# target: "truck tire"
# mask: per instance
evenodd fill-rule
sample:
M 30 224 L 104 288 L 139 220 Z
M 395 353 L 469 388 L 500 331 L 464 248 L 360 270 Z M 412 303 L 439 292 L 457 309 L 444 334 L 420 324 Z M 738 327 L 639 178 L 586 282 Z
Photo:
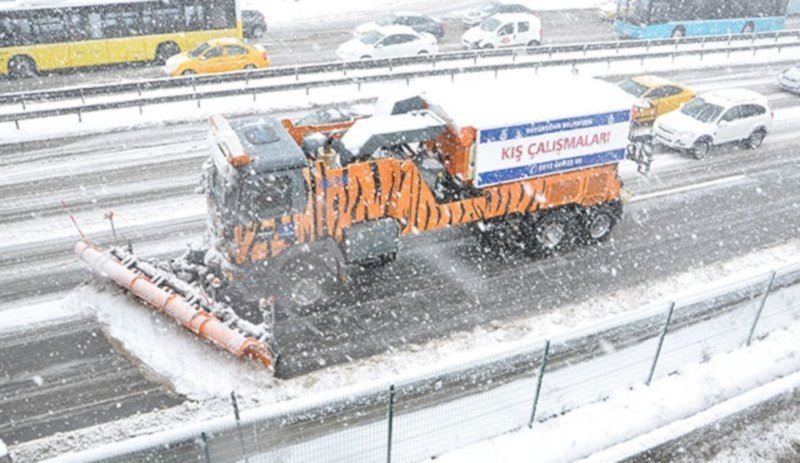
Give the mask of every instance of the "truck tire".
M 534 222 L 532 228 L 532 236 L 529 237 L 530 250 L 536 255 L 550 255 L 567 249 L 576 241 L 576 227 L 574 214 L 566 209 L 548 212 L 542 217 Z
M 679 38 L 684 38 L 686 35 L 686 31 L 684 27 L 682 26 L 677 26 L 672 32 L 671 37 L 674 38 L 681 39 Z
M 593 207 L 586 210 L 582 220 L 581 228 L 582 242 L 589 244 L 593 244 L 605 241 L 611 236 L 613 229 L 621 217 L 621 207 L 618 203 Z
M 36 64 L 33 59 L 27 56 L 20 55 L 14 57 L 9 60 L 8 71 L 9 76 L 16 79 L 32 77 L 36 76 L 38 72 Z
M 278 304 L 283 308 L 292 311 L 304 311 L 321 306 L 331 301 L 335 292 L 336 278 L 324 262 L 315 258 L 305 258 L 292 261 L 284 265 L 281 270 L 277 286 Z

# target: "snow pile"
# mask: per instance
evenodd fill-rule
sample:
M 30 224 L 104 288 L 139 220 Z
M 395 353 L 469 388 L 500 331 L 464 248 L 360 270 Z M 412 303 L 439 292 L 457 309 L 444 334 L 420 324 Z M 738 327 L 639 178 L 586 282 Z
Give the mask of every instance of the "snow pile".
M 667 439 L 678 436 L 691 429 L 688 422 L 665 428 L 667 431 L 634 440 L 619 448 L 602 451 L 608 447 L 628 440 L 654 429 L 699 413 L 727 398 L 734 397 L 771 381 L 786 377 L 786 381 L 778 388 L 779 392 L 800 387 L 800 349 L 800 323 L 796 323 L 786 329 L 776 332 L 749 348 L 716 356 L 706 363 L 687 366 L 677 375 L 669 376 L 656 381 L 649 387 L 643 385 L 627 391 L 620 391 L 604 401 L 585 406 L 527 429 L 475 444 L 437 457 L 436 462 L 444 463 L 453 462 L 465 463 L 491 461 L 501 463 L 529 462 L 534 454 L 537 462 L 568 461 L 589 457 L 587 461 L 615 461 L 633 455 Z M 770 397 L 776 393 L 774 388 L 764 388 L 732 407 L 723 406 L 698 420 L 702 425 Z
M 75 291 L 70 293 L 59 293 L 51 294 L 32 305 L 30 299 L 25 300 L 26 305 L 22 306 L 13 303 L 0 306 L 0 311 L 3 315 L 0 319 L 0 332 L 5 333 L 30 329 L 33 326 L 39 326 L 63 323 L 68 320 L 89 316 L 91 312 L 84 311 L 81 305 L 81 291 Z
M 200 339 L 173 320 L 145 305 L 120 289 L 105 284 L 98 290 L 92 287 L 80 288 L 80 310 L 93 312 L 106 329 L 108 335 L 115 339 L 123 349 L 134 355 L 141 364 L 181 394 L 195 400 L 204 400 L 216 397 L 225 399 L 233 391 L 242 396 L 251 397 L 258 395 L 260 391 L 271 388 L 275 382 L 265 369 L 259 368 L 257 364 L 245 361 L 237 361 L 229 354 Z

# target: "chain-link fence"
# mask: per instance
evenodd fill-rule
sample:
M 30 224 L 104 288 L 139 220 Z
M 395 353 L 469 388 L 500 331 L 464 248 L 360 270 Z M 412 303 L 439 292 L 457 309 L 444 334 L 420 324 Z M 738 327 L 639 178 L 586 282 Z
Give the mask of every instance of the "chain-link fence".
M 800 318 L 800 265 L 792 265 L 773 272 L 726 284 L 696 296 L 658 305 L 577 333 L 540 342 L 522 344 L 487 358 L 373 388 L 344 391 L 317 401 L 287 402 L 264 409 L 202 423 L 156 435 L 146 436 L 83 453 L 61 457 L 62 461 L 165 462 L 327 462 L 356 461 L 417 462 L 474 442 L 526 427 L 609 397 L 613 392 L 650 382 L 679 370 L 684 365 L 702 362 L 713 355 L 746 345 Z

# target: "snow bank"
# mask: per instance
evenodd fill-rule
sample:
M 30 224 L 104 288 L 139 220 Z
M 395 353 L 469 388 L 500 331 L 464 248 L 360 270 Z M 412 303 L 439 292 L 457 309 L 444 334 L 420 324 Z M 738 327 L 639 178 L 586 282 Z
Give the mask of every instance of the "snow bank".
M 491 461 L 501 463 L 529 462 L 534 454 L 537 462 L 571 461 L 585 457 L 587 462 L 619 461 L 692 429 L 714 421 L 785 391 L 800 387 L 800 346 L 796 341 L 800 336 L 800 322 L 772 334 L 751 348 L 716 356 L 706 363 L 686 366 L 680 374 L 666 377 L 652 383 L 650 387 L 642 386 L 626 391 L 621 391 L 604 401 L 585 406 L 527 429 L 475 444 L 437 457 L 436 463 L 463 463 Z M 779 379 L 783 380 L 761 388 L 757 386 Z M 724 397 L 734 397 L 729 403 L 718 403 Z

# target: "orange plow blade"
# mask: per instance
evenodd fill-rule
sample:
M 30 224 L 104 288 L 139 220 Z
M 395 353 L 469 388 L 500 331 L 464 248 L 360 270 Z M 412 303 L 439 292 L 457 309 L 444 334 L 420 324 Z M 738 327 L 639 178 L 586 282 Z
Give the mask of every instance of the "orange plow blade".
M 79 241 L 75 247 L 75 254 L 98 275 L 109 278 L 148 304 L 169 316 L 197 335 L 240 358 L 247 357 L 258 361 L 268 368 L 273 369 L 273 359 L 268 346 L 264 340 L 248 334 L 242 329 L 237 329 L 240 325 L 253 327 L 243 320 L 222 320 L 197 302 L 198 297 L 189 297 L 170 286 L 170 276 L 160 275 L 153 266 L 140 263 L 132 256 L 123 260 L 112 254 L 104 252 L 87 241 Z M 184 286 L 183 293 L 188 292 Z

